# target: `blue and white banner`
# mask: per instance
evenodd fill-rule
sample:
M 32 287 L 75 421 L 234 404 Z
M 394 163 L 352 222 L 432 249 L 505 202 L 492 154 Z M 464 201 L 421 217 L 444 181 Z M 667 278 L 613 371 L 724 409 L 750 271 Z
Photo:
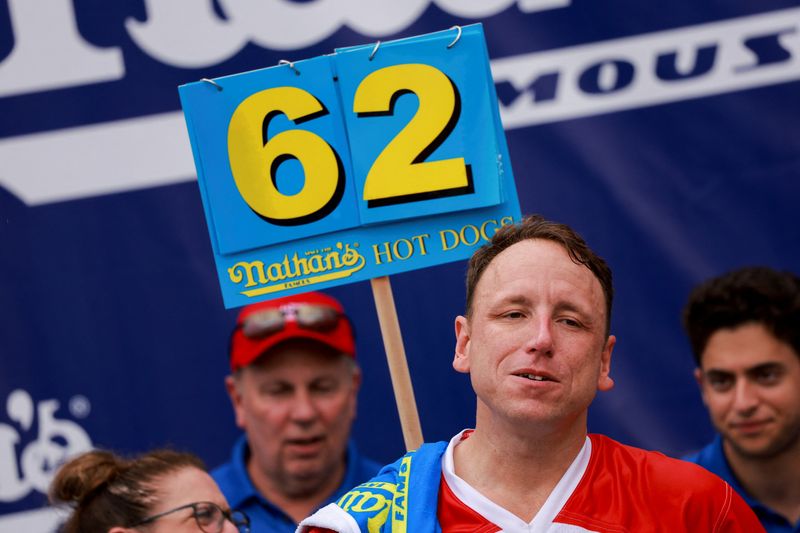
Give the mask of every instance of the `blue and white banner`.
M 713 435 L 692 377 L 693 362 L 680 325 L 680 312 L 690 289 L 701 280 L 738 266 L 760 264 L 800 272 L 800 227 L 795 213 L 800 191 L 800 6 L 791 0 L 656 3 L 565 0 L 305 0 L 125 0 L 0 0 L 0 425 L 0 531 L 52 531 L 58 515 L 45 508 L 45 490 L 55 468 L 65 457 L 95 446 L 131 453 L 166 444 L 195 451 L 213 466 L 225 460 L 237 432 L 222 380 L 227 371 L 226 342 L 236 311 L 225 311 L 177 86 L 363 46 L 481 22 L 522 213 L 538 213 L 574 226 L 613 267 L 616 291 L 612 329 L 619 339 L 611 366 L 616 389 L 599 397 L 590 413 L 590 429 L 645 447 L 676 455 L 699 447 Z M 467 378 L 451 370 L 454 316 L 464 311 L 463 260 L 391 276 L 425 440 L 443 440 L 472 423 L 474 400 Z M 366 282 L 331 288 L 351 314 L 358 333 L 358 356 L 365 373 L 354 436 L 367 454 L 387 463 L 404 451 L 371 294 Z M 431 236 L 440 247 L 475 245 L 502 220 L 465 224 Z M 384 259 L 402 256 L 423 240 L 387 235 Z

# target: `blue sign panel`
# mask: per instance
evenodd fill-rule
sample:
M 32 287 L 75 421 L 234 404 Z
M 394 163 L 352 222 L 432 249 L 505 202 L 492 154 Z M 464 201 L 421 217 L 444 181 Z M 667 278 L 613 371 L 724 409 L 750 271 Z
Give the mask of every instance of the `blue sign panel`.
M 329 59 L 320 57 L 296 63 L 187 85 L 181 88 L 181 97 L 192 142 L 212 240 L 216 239 L 218 253 L 228 254 L 358 226 L 358 221 L 352 182 L 346 179 L 345 168 L 350 168 L 349 153 Z
M 230 308 L 283 293 L 326 287 L 427 267 L 468 257 L 475 246 L 488 240 L 497 228 L 519 217 L 519 208 L 492 81 L 482 27 L 475 25 L 383 44 L 347 48 L 309 60 L 182 86 L 180 90 L 225 304 Z
M 492 111 L 497 105 L 491 94 L 493 83 L 487 70 L 488 58 L 481 25 L 470 25 L 462 30 L 441 32 L 427 36 L 382 44 L 377 48 L 372 45 L 338 50 L 335 59 L 344 102 L 353 104 L 344 113 L 353 150 L 354 173 L 360 197 L 359 214 L 363 223 L 374 223 L 495 205 L 501 202 L 497 172 L 498 159 L 497 132 L 491 123 Z

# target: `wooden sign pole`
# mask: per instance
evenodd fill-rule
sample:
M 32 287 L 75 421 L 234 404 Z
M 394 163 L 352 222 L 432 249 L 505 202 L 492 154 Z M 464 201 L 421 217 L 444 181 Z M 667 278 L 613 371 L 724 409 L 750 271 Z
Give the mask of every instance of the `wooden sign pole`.
M 384 276 L 370 280 L 384 344 L 405 444 L 408 451 L 416 449 L 423 443 L 421 427 L 406 357 L 389 277 Z

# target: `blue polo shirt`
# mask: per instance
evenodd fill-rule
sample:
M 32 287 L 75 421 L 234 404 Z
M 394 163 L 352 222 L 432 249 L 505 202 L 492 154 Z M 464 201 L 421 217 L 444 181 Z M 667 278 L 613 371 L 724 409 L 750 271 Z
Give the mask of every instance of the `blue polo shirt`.
M 711 443 L 696 453 L 685 456 L 684 460 L 698 464 L 720 477 L 742 496 L 744 500 L 753 510 L 768 533 L 795 533 L 800 532 L 800 523 L 793 525 L 785 518 L 750 496 L 741 485 L 734 475 L 724 455 L 721 437 L 719 433 Z
M 230 461 L 214 469 L 211 474 L 232 508 L 243 511 L 249 516 L 251 523 L 251 533 L 294 533 L 298 525 L 286 513 L 263 497 L 254 486 L 247 473 L 246 466 L 246 459 L 249 454 L 249 448 L 246 438 L 243 434 L 234 445 Z M 323 502 L 322 507 L 337 500 L 352 488 L 374 477 L 382 465 L 363 457 L 358 454 L 355 444 L 351 441 L 348 445 L 346 460 L 347 466 L 343 482 L 329 500 Z

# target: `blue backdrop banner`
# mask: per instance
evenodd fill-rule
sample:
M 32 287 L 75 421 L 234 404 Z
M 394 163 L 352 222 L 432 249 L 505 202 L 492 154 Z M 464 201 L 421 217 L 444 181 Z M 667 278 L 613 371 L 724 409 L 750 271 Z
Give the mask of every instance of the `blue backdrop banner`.
M 0 531 L 53 531 L 59 515 L 46 507 L 45 491 L 56 467 L 65 457 L 96 446 L 129 453 L 167 444 L 196 452 L 212 467 L 225 460 L 238 433 L 223 382 L 227 371 L 226 344 L 236 311 L 225 309 L 214 255 L 255 253 L 265 238 L 246 224 L 208 230 L 205 220 L 218 206 L 204 206 L 177 88 L 208 77 L 223 86 L 233 75 L 298 77 L 281 60 L 303 69 L 326 69 L 341 76 L 342 100 L 328 87 L 300 86 L 329 108 L 349 111 L 302 122 L 302 129 L 329 141 L 357 179 L 346 184 L 337 231 L 386 226 L 356 248 L 349 239 L 315 241 L 296 253 L 346 253 L 348 244 L 366 260 L 383 262 L 390 272 L 425 439 L 441 440 L 474 423 L 474 397 L 467 377 L 452 371 L 453 319 L 464 310 L 464 259 L 408 271 L 401 264 L 410 253 L 467 253 L 515 214 L 482 203 L 487 216 L 458 220 L 422 233 L 400 229 L 433 214 L 397 203 L 370 210 L 366 173 L 376 148 L 397 132 L 373 113 L 351 109 L 363 73 L 355 65 L 381 41 L 370 70 L 408 63 L 392 43 L 431 33 L 449 45 L 456 25 L 482 24 L 489 64 L 479 65 L 466 55 L 453 79 L 461 97 L 461 117 L 484 117 L 480 98 L 469 96 L 483 78 L 498 100 L 496 119 L 504 128 L 507 150 L 499 164 L 511 158 L 521 213 L 539 213 L 575 227 L 613 268 L 616 294 L 611 330 L 618 338 L 611 369 L 617 387 L 597 398 L 590 412 L 589 428 L 631 444 L 678 455 L 700 447 L 713 435 L 692 376 L 692 358 L 680 324 L 680 311 L 691 288 L 701 280 L 739 266 L 759 264 L 800 272 L 800 228 L 796 215 L 800 181 L 800 8 L 794 0 L 659 3 L 635 1 L 533 0 L 296 1 L 292 0 L 124 0 L 0 0 L 0 463 Z M 382 462 L 397 458 L 404 450 L 369 283 L 361 281 L 328 289 L 345 304 L 358 332 L 357 356 L 365 374 L 354 435 L 362 451 Z M 429 161 L 489 156 L 480 152 L 494 141 L 487 136 L 460 144 L 453 138 L 440 144 Z M 297 126 L 277 116 L 264 132 L 268 140 Z M 415 112 L 413 99 L 403 94 L 395 103 L 400 119 Z M 295 160 L 280 163 L 279 180 L 299 171 Z M 515 193 L 500 181 L 497 199 L 510 200 Z M 289 231 L 275 246 L 308 239 Z M 293 251 L 263 263 L 276 263 L 293 265 Z M 238 292 L 223 298 L 232 306 L 248 300 Z M 222 96 L 213 85 L 201 81 L 209 99 Z M 477 124 L 470 135 L 490 131 L 490 124 Z M 432 57 L 418 63 L 446 70 Z M 227 144 L 227 126 L 217 134 Z

